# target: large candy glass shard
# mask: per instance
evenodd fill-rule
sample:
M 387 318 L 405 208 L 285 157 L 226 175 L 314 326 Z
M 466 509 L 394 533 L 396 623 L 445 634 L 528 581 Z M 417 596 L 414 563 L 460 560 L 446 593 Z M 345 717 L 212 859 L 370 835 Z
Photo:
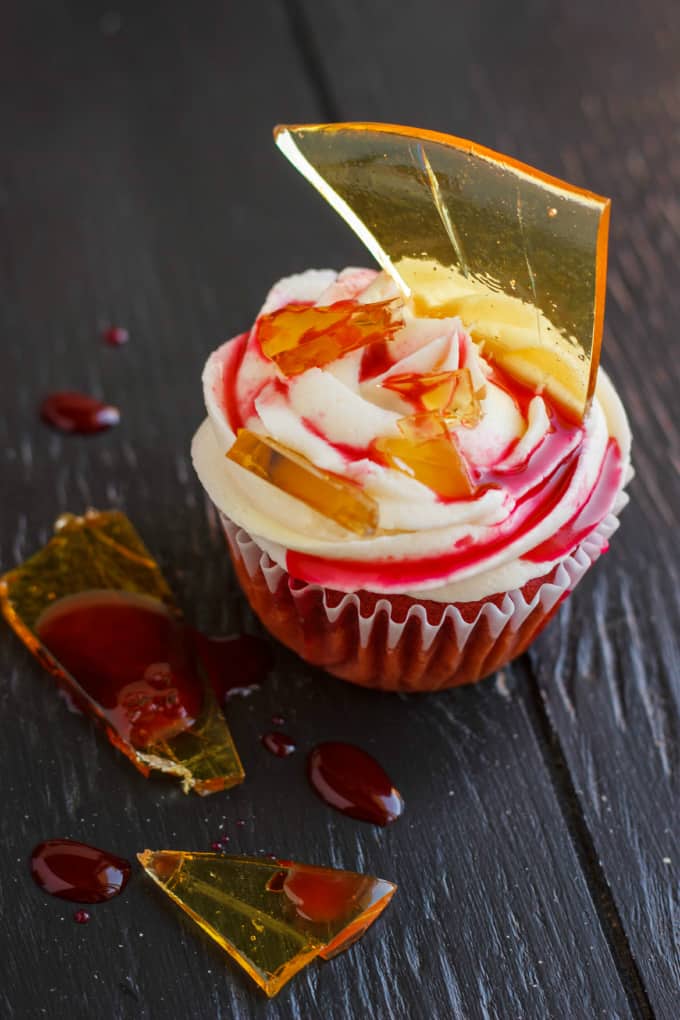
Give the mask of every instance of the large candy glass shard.
M 285 375 L 293 376 L 311 368 L 325 365 L 352 351 L 378 341 L 391 339 L 403 323 L 395 300 L 374 303 L 358 304 L 354 301 L 341 301 L 329 306 L 317 306 L 300 303 L 292 303 L 276 311 L 261 316 L 257 324 L 257 334 L 263 353 L 274 361 Z
M 397 887 L 388 881 L 353 873 L 283 861 L 245 857 L 226 857 L 218 854 L 147 850 L 137 856 L 147 874 L 211 937 L 232 957 L 269 996 L 274 996 L 290 978 L 317 955 L 327 959 L 346 949 L 357 940 L 386 907 Z
M 397 424 L 402 434 L 400 437 L 383 437 L 375 440 L 372 446 L 377 457 L 391 467 L 409 475 L 432 490 L 442 499 L 451 500 L 469 498 L 474 492 L 474 486 L 462 457 L 441 416 L 435 412 L 428 412 L 399 420 Z
M 476 340 L 506 369 L 535 389 L 545 388 L 577 421 L 585 415 L 595 386 L 604 314 L 609 200 L 580 189 L 474 143 L 448 135 L 391 125 L 353 123 L 278 127 L 274 133 L 279 148 L 347 222 L 418 310 L 434 315 L 459 315 Z
M 180 777 L 183 789 L 205 794 L 224 789 L 243 781 L 244 774 L 239 757 L 200 660 L 193 634 L 182 622 L 169 589 L 157 565 L 127 518 L 119 511 L 90 511 L 81 518 L 67 513 L 57 520 L 54 536 L 42 550 L 0 579 L 0 602 L 3 613 L 13 629 L 82 710 L 103 725 L 109 739 L 147 776 L 152 768 Z
M 381 383 L 383 387 L 397 393 L 423 412 L 439 412 L 445 417 L 448 424 L 471 427 L 478 423 L 481 417 L 481 402 L 482 394 L 475 392 L 471 374 L 468 368 L 452 371 L 444 371 L 425 373 L 406 373 L 389 376 Z
M 226 457 L 348 529 L 360 535 L 371 535 L 378 529 L 378 504 L 356 484 L 348 480 L 318 468 L 303 456 L 266 435 L 257 434 L 247 429 L 240 429 L 235 440 Z

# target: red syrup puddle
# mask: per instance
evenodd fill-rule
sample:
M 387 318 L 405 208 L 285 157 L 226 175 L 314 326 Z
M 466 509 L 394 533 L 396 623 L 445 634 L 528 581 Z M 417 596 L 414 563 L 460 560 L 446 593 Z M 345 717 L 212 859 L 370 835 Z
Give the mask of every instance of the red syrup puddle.
M 201 683 L 196 668 L 193 645 L 186 627 L 160 602 L 146 596 L 111 590 L 93 590 L 62 598 L 43 613 L 35 625 L 36 635 L 95 704 L 106 721 L 123 739 L 139 749 L 171 738 L 191 727 L 200 714 L 202 703 Z
M 219 703 L 234 696 L 247 696 L 261 687 L 273 665 L 273 657 L 270 644 L 254 636 L 246 634 L 234 637 L 208 637 L 192 629 L 197 654 L 205 670 Z
M 30 860 L 31 873 L 36 883 L 44 892 L 62 899 L 89 904 L 105 902 L 120 894 L 127 884 L 131 871 L 131 865 L 127 860 L 90 845 L 67 839 L 55 839 L 40 843 L 33 850 Z M 86 915 L 87 911 L 78 911 L 73 919 L 84 924 L 89 915 L 82 920 L 77 915 Z
M 310 753 L 308 759 L 308 778 L 314 790 L 327 804 L 346 815 L 384 827 L 398 818 L 404 810 L 403 799 L 384 770 L 372 756 L 356 746 L 339 742 L 328 742 L 317 745 Z
M 129 332 L 126 328 L 118 326 L 111 326 L 103 331 L 102 338 L 106 343 L 112 346 L 121 346 L 125 344 L 129 341 Z
M 105 430 L 118 424 L 120 420 L 120 412 L 115 406 L 107 404 L 83 394 L 72 392 L 56 392 L 47 396 L 40 405 L 40 415 L 42 420 L 54 428 L 67 433 L 92 434 Z
M 267 883 L 267 891 L 277 893 L 283 893 L 294 906 L 297 914 L 302 918 L 313 923 L 328 924 L 343 916 L 354 902 L 365 883 L 365 879 L 358 875 L 325 872 L 322 877 L 305 867 L 296 867 L 293 862 L 278 860 L 279 865 L 289 870 L 277 871 Z
M 278 757 L 286 757 L 292 754 L 297 748 L 296 742 L 289 736 L 284 733 L 277 731 L 271 731 L 261 736 L 261 741 L 263 745 L 269 752 Z

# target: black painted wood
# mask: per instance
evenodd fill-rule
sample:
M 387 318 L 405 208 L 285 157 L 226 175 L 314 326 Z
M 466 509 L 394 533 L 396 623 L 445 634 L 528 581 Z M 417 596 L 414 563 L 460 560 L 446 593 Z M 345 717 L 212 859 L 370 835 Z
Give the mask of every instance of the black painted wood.
M 258 631 L 231 575 L 216 520 L 191 472 L 187 445 L 202 415 L 199 375 L 204 357 L 220 340 L 249 323 L 272 279 L 305 266 L 366 262 L 362 250 L 274 150 L 269 134 L 273 122 L 362 115 L 460 131 L 607 191 L 607 173 L 626 198 L 630 219 L 612 279 L 621 303 L 607 348 L 646 445 L 634 512 L 595 584 L 543 641 L 535 658 L 476 688 L 414 700 L 363 692 L 309 669 L 281 648 L 267 688 L 229 710 L 248 775 L 243 787 L 206 799 L 186 798 L 167 780 L 143 780 L 84 720 L 68 713 L 47 678 L 6 630 L 0 648 L 3 780 L 2 1015 L 19 1018 L 330 1017 L 624 1017 L 673 1014 L 667 918 L 663 828 L 672 826 L 671 778 L 676 775 L 671 690 L 678 673 L 671 614 L 674 498 L 658 436 L 663 427 L 675 452 L 678 418 L 649 405 L 657 381 L 671 395 L 672 379 L 644 380 L 641 400 L 634 345 L 651 322 L 659 352 L 678 302 L 678 289 L 644 273 L 658 261 L 653 239 L 670 260 L 679 232 L 672 218 L 673 157 L 670 140 L 656 140 L 657 163 L 635 161 L 639 140 L 624 103 L 602 118 L 596 66 L 606 51 L 565 5 L 442 5 L 446 34 L 433 17 L 379 3 L 324 6 L 124 3 L 115 13 L 73 2 L 11 4 L 0 40 L 0 230 L 8 242 L 0 267 L 2 514 L 0 564 L 9 567 L 45 540 L 57 513 L 91 504 L 123 506 L 160 559 L 189 617 L 212 632 Z M 86 927 L 73 924 L 69 906 L 43 897 L 30 881 L 24 859 L 36 841 L 59 834 L 85 839 L 129 856 L 146 845 L 205 849 L 224 824 L 235 852 L 267 852 L 372 871 L 401 884 L 389 912 L 356 948 L 327 965 L 308 968 L 269 1005 L 212 944 L 181 918 L 138 873 L 122 898 L 97 909 Z M 304 780 L 304 751 L 330 737 L 355 741 L 379 756 L 408 800 L 405 817 L 384 832 L 341 817 L 317 801 Z M 61 438 L 38 423 L 34 408 L 46 388 L 87 388 L 122 406 L 121 427 L 95 438 Z M 657 42 L 637 49 L 651 114 L 655 89 L 672 64 L 672 24 L 659 22 Z M 274 711 L 282 711 L 301 751 L 286 761 L 269 757 L 258 742 Z M 560 101 L 561 143 L 549 128 L 574 46 L 583 55 L 585 102 Z M 111 320 L 128 326 L 133 339 L 120 351 L 102 346 L 98 327 Z M 633 90 L 623 71 L 631 37 L 619 28 L 610 82 Z M 552 83 L 548 94 L 531 62 L 548 37 L 554 42 L 539 61 Z M 665 203 L 647 197 L 652 171 L 665 174 Z M 674 90 L 667 79 L 661 128 L 673 124 Z M 635 772 L 655 793 L 641 802 Z M 547 717 L 536 684 L 550 701 Z

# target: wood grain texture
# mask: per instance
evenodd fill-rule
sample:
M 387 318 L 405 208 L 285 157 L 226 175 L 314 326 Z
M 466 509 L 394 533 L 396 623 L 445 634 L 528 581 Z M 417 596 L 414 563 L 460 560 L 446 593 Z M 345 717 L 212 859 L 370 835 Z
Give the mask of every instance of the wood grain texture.
M 419 124 L 475 139 L 613 198 L 608 307 L 602 362 L 615 380 L 631 418 L 637 476 L 630 488 L 632 500 L 611 553 L 529 653 L 560 758 L 571 776 L 561 790 L 567 817 L 575 797 L 584 823 L 584 864 L 605 897 L 597 908 L 612 921 L 610 933 L 638 1008 L 669 1018 L 677 1015 L 680 995 L 680 959 L 677 948 L 680 781 L 678 777 L 679 660 L 680 468 L 679 362 L 673 353 L 680 309 L 680 164 L 677 153 L 680 95 L 677 55 L 680 50 L 680 10 L 669 2 L 581 5 L 526 3 L 520 9 L 489 0 L 478 5 L 456 5 L 456 36 L 436 28 L 445 24 L 452 5 L 436 0 L 401 7 L 402 18 L 389 18 L 387 6 L 335 2 L 321 9 L 310 2 L 304 5 L 313 36 L 325 57 L 326 88 L 341 116 Z M 391 60 L 371 61 L 370 77 L 363 74 L 377 36 Z M 354 30 L 356 19 L 365 13 L 360 39 Z
M 661 842 L 656 790 L 667 816 L 677 763 L 671 709 L 677 662 L 672 618 L 675 484 L 657 439 L 664 428 L 673 463 L 680 464 L 672 377 L 658 378 L 669 404 L 650 410 L 651 380 L 640 388 L 635 349 L 651 322 L 659 349 L 676 314 L 680 291 L 654 277 L 654 292 L 638 297 L 660 256 L 676 253 L 680 229 L 672 223 L 673 156 L 670 139 L 658 143 L 656 168 L 667 162 L 665 202 L 649 211 L 644 173 L 636 186 L 615 158 L 625 136 L 626 103 L 602 118 L 609 133 L 583 153 L 598 121 L 598 48 L 564 4 L 523 6 L 441 7 L 448 33 L 430 16 L 397 16 L 387 3 L 317 7 L 207 3 L 194 10 L 178 2 L 117 5 L 119 21 L 82 2 L 11 4 L 0 41 L 0 228 L 8 243 L 0 263 L 2 516 L 0 564 L 13 565 L 44 541 L 58 512 L 92 505 L 124 507 L 160 560 L 190 619 L 212 632 L 258 631 L 231 575 L 217 521 L 191 471 L 187 447 L 202 414 L 199 378 L 204 357 L 222 338 L 248 325 L 272 279 L 307 266 L 366 262 L 362 250 L 274 150 L 269 133 L 275 121 L 321 120 L 334 102 L 345 116 L 370 116 L 456 129 L 607 191 L 607 167 L 628 197 L 628 260 L 614 265 L 622 308 L 607 346 L 646 447 L 646 468 L 639 468 L 637 503 L 599 582 L 550 633 L 534 663 L 576 792 L 656 1015 L 671 1016 L 664 875 L 655 858 Z M 530 677 L 519 667 L 479 687 L 420 699 L 390 697 L 352 688 L 308 668 L 279 647 L 275 673 L 261 693 L 233 704 L 229 718 L 249 776 L 241 788 L 204 800 L 183 797 L 169 781 L 143 779 L 55 694 L 50 682 L 6 630 L 0 648 L 5 873 L 0 888 L 5 966 L 0 1009 L 8 1018 L 200 1018 L 520 1018 L 644 1016 L 648 1006 L 627 974 L 588 868 L 581 831 L 570 822 Z M 307 968 L 274 1003 L 266 1003 L 238 971 L 137 873 L 123 897 L 94 911 L 89 926 L 74 925 L 69 905 L 44 898 L 30 881 L 24 859 L 38 840 L 55 836 L 77 837 L 129 856 L 145 846 L 205 849 L 225 825 L 234 852 L 266 852 L 375 872 L 401 885 L 388 913 L 357 947 L 327 965 Z M 352 740 L 376 754 L 401 788 L 408 811 L 391 829 L 378 830 L 336 815 L 315 799 L 304 778 L 304 754 L 317 740 Z M 63 438 L 42 427 L 34 410 L 45 389 L 81 387 L 122 406 L 118 430 L 93 438 Z M 569 21 L 565 46 L 579 44 L 591 93 L 585 108 L 562 98 L 560 145 L 548 127 L 554 108 L 529 59 L 553 32 L 555 41 L 542 70 L 553 74 L 553 105 L 568 65 L 558 63 L 560 18 Z M 266 755 L 258 739 L 279 710 L 301 752 L 284 761 Z M 667 63 L 641 41 L 648 104 Z M 101 345 L 98 328 L 112 320 L 130 328 L 131 344 L 117 351 Z M 598 831 L 595 791 L 609 797 L 615 817 Z M 639 776 L 655 793 L 642 804 L 629 776 L 640 761 Z M 413 51 L 419 53 L 418 89 L 402 74 Z M 622 55 L 610 80 L 630 89 Z M 605 679 L 573 689 L 585 667 Z M 670 766 L 647 735 L 653 723 Z M 624 677 L 622 665 L 632 646 L 635 669 Z M 630 935 L 631 918 L 641 924 L 638 943 Z M 451 62 L 451 38 L 465 57 Z M 617 689 L 626 726 L 616 720 Z M 664 109 L 674 109 L 670 82 Z M 616 747 L 616 772 L 606 763 Z

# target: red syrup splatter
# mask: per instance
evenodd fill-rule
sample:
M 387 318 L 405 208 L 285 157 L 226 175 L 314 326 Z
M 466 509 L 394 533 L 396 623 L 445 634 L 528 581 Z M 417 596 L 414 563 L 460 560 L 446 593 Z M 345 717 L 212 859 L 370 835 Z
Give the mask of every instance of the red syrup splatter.
M 359 372 L 359 383 L 363 382 L 381 375 L 385 372 L 392 366 L 393 362 L 391 355 L 390 345 L 388 341 L 376 341 L 365 348 L 361 360 Z
M 76 699 L 80 708 L 101 718 L 126 742 L 142 749 L 157 742 L 170 739 L 193 725 L 202 708 L 202 684 L 196 668 L 193 645 L 188 630 L 170 610 L 157 600 L 143 595 L 111 590 L 93 590 L 60 599 L 42 614 L 34 628 L 39 639 L 77 683 L 84 696 Z
M 118 326 L 111 326 L 103 331 L 102 336 L 103 340 L 108 344 L 112 346 L 120 346 L 127 343 L 130 337 L 129 332 L 126 328 Z
M 91 916 L 89 912 L 83 909 L 81 909 L 74 912 L 73 919 L 76 923 L 81 924 L 85 924 L 89 922 L 91 918 Z
M 315 792 L 329 805 L 348 816 L 382 826 L 389 824 L 398 818 L 404 810 L 403 799 L 384 770 L 372 756 L 356 746 L 339 742 L 329 742 L 318 745 L 310 753 L 308 759 L 308 778 Z
M 279 727 L 285 725 L 285 719 L 281 714 L 276 714 L 271 716 L 271 721 L 273 725 Z
M 37 885 L 45 892 L 56 897 L 76 902 L 91 904 L 105 902 L 120 894 L 127 884 L 132 868 L 128 861 L 98 848 L 80 842 L 67 839 L 53 839 L 38 844 L 33 850 L 30 860 L 31 873 Z M 74 919 L 84 924 L 76 914 Z M 84 915 L 86 911 L 78 911 Z
M 246 634 L 234 637 L 223 638 L 206 636 L 192 629 L 197 654 L 205 670 L 217 698 L 220 703 L 229 698 L 240 695 L 247 695 L 259 689 L 273 666 L 273 657 L 270 645 L 259 638 Z
M 297 748 L 297 744 L 291 737 L 284 733 L 277 731 L 271 731 L 266 733 L 260 738 L 263 745 L 269 752 L 278 757 L 286 757 L 292 754 Z
M 118 424 L 120 420 L 120 412 L 115 406 L 107 404 L 86 395 L 74 392 L 56 392 L 47 396 L 40 405 L 40 415 L 42 420 L 54 428 L 66 433 L 93 434 L 107 429 Z

